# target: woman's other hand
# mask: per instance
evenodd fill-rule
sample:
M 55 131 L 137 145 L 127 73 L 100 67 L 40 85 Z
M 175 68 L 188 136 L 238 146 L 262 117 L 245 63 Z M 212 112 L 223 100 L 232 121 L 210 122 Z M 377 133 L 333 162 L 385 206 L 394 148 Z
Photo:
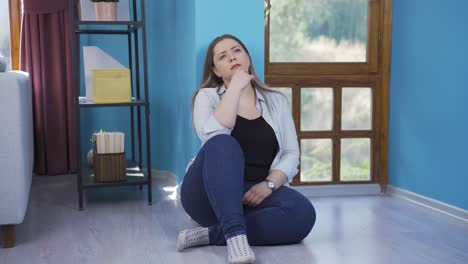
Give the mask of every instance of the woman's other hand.
M 264 181 L 253 186 L 244 194 L 243 199 L 243 203 L 248 206 L 252 207 L 256 207 L 257 206 L 265 199 L 272 194 L 272 189 L 268 188 L 267 183 Z
M 249 85 L 251 80 L 254 79 L 254 75 L 251 75 L 241 69 L 238 69 L 233 75 L 229 83 L 229 87 L 227 88 L 230 88 L 242 91 L 245 88 Z

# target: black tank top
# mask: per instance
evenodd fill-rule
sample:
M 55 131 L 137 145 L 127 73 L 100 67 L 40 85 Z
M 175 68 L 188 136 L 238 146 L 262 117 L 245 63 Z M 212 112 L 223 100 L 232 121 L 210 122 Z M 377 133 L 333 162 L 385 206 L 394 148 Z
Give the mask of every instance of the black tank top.
M 231 134 L 239 143 L 243 151 L 245 159 L 244 179 L 251 181 L 263 181 L 268 176 L 271 165 L 279 149 L 277 140 L 274 132 L 271 126 L 266 122 L 262 116 L 252 120 L 247 119 L 237 115 L 236 122 Z

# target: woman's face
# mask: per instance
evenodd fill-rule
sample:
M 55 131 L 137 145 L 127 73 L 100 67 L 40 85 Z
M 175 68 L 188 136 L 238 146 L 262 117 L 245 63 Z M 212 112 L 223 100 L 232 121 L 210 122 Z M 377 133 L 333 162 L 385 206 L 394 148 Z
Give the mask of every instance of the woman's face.
M 222 78 L 226 81 L 230 81 L 231 78 L 236 71 L 240 69 L 248 73 L 251 63 L 249 57 L 247 53 L 238 42 L 234 40 L 229 38 L 225 38 L 216 44 L 213 49 L 213 61 L 214 65 L 212 69 L 217 76 Z

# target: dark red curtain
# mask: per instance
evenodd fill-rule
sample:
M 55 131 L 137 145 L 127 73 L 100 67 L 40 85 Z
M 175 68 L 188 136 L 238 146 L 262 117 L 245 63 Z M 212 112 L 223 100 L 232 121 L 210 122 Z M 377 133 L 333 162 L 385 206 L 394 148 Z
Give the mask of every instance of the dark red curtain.
M 77 172 L 76 156 L 76 136 L 80 134 L 76 129 L 76 117 L 73 99 L 71 45 L 71 34 L 69 18 L 69 0 L 23 0 L 24 11 L 22 24 L 20 62 L 20 69 L 30 73 L 33 92 L 35 155 L 34 170 L 39 175 L 54 175 Z

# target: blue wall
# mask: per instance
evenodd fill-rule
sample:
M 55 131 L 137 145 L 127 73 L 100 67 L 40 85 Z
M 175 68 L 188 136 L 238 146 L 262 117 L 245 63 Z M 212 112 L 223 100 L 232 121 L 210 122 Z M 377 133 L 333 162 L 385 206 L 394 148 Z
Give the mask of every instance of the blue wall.
M 240 0 L 235 1 L 225 0 L 197 0 L 195 5 L 196 27 L 196 38 L 195 42 L 197 62 L 197 83 L 201 83 L 202 70 L 207 47 L 214 38 L 225 33 L 237 36 L 246 46 L 251 54 L 254 67 L 261 78 L 263 78 L 264 72 L 264 1 Z
M 178 93 L 175 83 L 175 77 L 174 73 L 176 68 L 175 56 L 176 52 L 176 40 L 175 31 L 176 13 L 175 2 L 171 0 L 160 0 L 158 1 L 146 1 L 147 30 L 148 63 L 151 115 L 150 123 L 151 125 L 151 136 L 152 168 L 167 170 L 171 170 L 175 167 L 174 153 L 174 147 L 176 143 L 174 135 L 177 128 L 176 124 L 177 110 L 173 105 L 177 105 Z
M 468 124 L 467 90 L 468 76 L 468 32 L 466 28 L 468 17 L 465 12 L 468 8 L 468 1 L 460 0 L 434 1 L 420 0 L 393 0 L 393 21 L 391 69 L 390 102 L 389 161 L 389 183 L 416 193 L 442 201 L 461 208 L 468 209 L 468 173 L 465 166 L 468 161 L 468 142 L 467 138 Z
M 258 74 L 263 78 L 264 68 L 263 62 L 264 48 L 263 1 L 241 0 L 236 1 L 224 0 L 166 0 L 150 1 L 146 0 L 148 65 L 149 80 L 150 109 L 152 168 L 171 171 L 181 180 L 184 174 L 189 159 L 195 155 L 200 145 L 191 125 L 191 95 L 200 83 L 204 59 L 209 42 L 216 36 L 228 33 L 235 35 L 241 39 L 248 47 Z M 127 135 L 127 144 L 130 133 L 128 108 L 114 108 L 112 109 L 90 109 L 82 110 L 81 134 L 84 150 L 90 147 L 88 138 L 91 133 L 99 128 L 124 131 Z M 97 45 L 125 65 L 127 64 L 126 49 L 126 40 L 119 41 L 112 37 L 100 36 L 92 36 L 86 41 L 88 45 Z M 126 144 L 127 152 L 131 145 Z
M 197 84 L 196 80 L 195 35 L 196 30 L 195 17 L 195 0 L 186 1 L 182 0 L 176 0 L 176 28 L 175 32 L 176 38 L 176 47 L 175 54 L 176 66 L 173 72 L 166 72 L 166 74 L 171 74 L 176 81 L 175 89 L 177 93 L 177 102 L 171 107 L 177 111 L 175 122 L 175 126 L 171 136 L 175 143 L 171 146 L 174 150 L 172 155 L 169 158 L 174 162 L 173 166 L 168 169 L 176 174 L 180 181 L 183 176 L 189 159 L 195 155 L 198 147 L 198 143 L 192 129 L 191 120 L 191 96 Z

